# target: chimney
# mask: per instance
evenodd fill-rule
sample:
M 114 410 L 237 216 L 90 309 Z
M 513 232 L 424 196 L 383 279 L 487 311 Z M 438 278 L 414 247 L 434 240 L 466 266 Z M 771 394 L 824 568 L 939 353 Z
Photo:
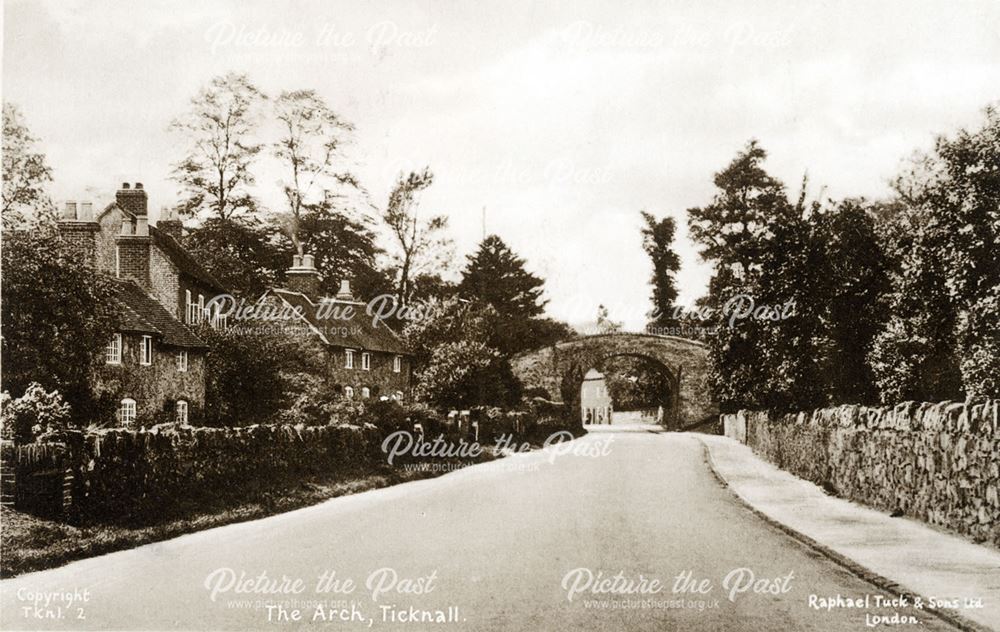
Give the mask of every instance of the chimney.
M 133 189 L 128 183 L 123 183 L 121 189 L 116 192 L 116 203 L 126 214 L 122 221 L 121 233 L 116 239 L 116 275 L 120 278 L 131 278 L 146 290 L 150 291 L 150 248 L 151 240 L 148 229 L 147 196 L 141 183 L 136 183 Z
M 286 271 L 286 280 L 288 289 L 304 294 L 312 299 L 318 297 L 320 282 L 320 274 L 315 268 L 313 255 L 293 256 L 293 266 Z
M 93 219 L 92 202 L 83 202 L 67 201 L 58 221 L 59 232 L 64 242 L 68 244 L 78 255 L 80 259 L 90 265 L 96 265 L 97 240 L 100 227 Z
M 164 205 L 161 209 L 159 218 L 156 225 L 160 231 L 167 234 L 180 242 L 183 232 L 183 225 L 175 210 Z
M 123 183 L 121 187 L 116 194 L 116 202 L 119 208 L 136 217 L 148 215 L 147 202 L 147 195 L 141 183 L 135 183 L 134 188 L 130 187 L 129 183 Z
M 341 301 L 354 301 L 350 286 L 350 281 L 347 279 L 342 279 L 341 281 L 339 290 L 335 297 L 336 300 Z

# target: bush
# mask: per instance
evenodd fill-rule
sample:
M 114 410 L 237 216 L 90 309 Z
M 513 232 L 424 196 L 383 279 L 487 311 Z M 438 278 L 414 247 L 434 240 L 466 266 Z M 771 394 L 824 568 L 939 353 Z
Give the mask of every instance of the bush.
M 18 444 L 30 443 L 42 434 L 65 431 L 70 420 L 70 408 L 57 391 L 46 392 L 37 382 L 32 382 L 22 396 L 15 399 L 6 391 L 0 394 L 0 422 L 3 426 L 2 434 L 5 438 L 9 436 Z

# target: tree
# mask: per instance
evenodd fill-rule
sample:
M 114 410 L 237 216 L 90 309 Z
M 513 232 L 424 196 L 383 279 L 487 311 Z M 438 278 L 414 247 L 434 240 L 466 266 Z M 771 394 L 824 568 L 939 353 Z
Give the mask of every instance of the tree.
M 299 90 L 281 93 L 275 102 L 276 116 L 282 127 L 282 136 L 274 145 L 275 156 L 283 162 L 288 171 L 281 184 L 288 205 L 287 232 L 297 253 L 304 254 L 304 247 L 300 235 L 300 224 L 303 213 L 318 203 L 329 199 L 334 186 L 345 185 L 358 188 L 357 180 L 350 172 L 339 168 L 342 157 L 342 148 L 354 126 L 339 117 L 314 90 Z
M 302 241 L 310 244 L 310 252 L 315 258 L 315 264 L 322 276 L 321 291 L 324 295 L 333 296 L 338 292 L 340 280 L 350 279 L 353 295 L 370 300 L 377 296 L 393 293 L 392 282 L 378 266 L 378 258 L 384 253 L 376 243 L 376 236 L 369 222 L 362 218 L 355 218 L 324 200 L 306 209 L 300 219 L 299 234 Z M 280 262 L 288 262 L 295 251 L 295 247 L 288 235 L 282 234 L 286 239 L 279 239 Z M 278 276 L 283 275 L 283 268 L 278 271 Z
M 653 265 L 653 271 L 651 277 L 653 310 L 651 314 L 651 326 L 660 328 L 675 327 L 678 323 L 674 315 L 678 293 L 676 285 L 676 275 L 680 267 L 680 259 L 672 247 L 676 230 L 676 222 L 671 216 L 658 220 L 651 214 L 644 211 L 641 214 L 645 224 L 642 230 L 643 246 Z
M 2 212 L 3 229 L 12 229 L 20 226 L 33 214 L 37 217 L 53 213 L 52 204 L 46 192 L 46 186 L 52 179 L 52 172 L 46 162 L 44 154 L 35 149 L 36 138 L 32 136 L 24 122 L 20 110 L 13 104 L 3 103 Z
M 262 222 L 256 217 L 222 219 L 213 216 L 205 220 L 198 226 L 189 230 L 182 240 L 185 246 L 219 281 L 222 285 L 237 295 L 248 296 L 258 296 L 274 283 L 287 264 L 288 258 L 274 243 L 274 231 L 271 226 Z
M 223 223 L 240 215 L 252 214 L 257 208 L 250 191 L 254 178 L 251 168 L 262 147 L 253 137 L 259 124 L 262 113 L 262 104 L 266 99 L 245 74 L 229 73 L 214 78 L 192 98 L 190 111 L 172 122 L 169 129 L 183 135 L 188 143 L 185 157 L 175 165 L 171 178 L 182 186 L 186 198 L 179 203 L 179 210 L 186 215 L 195 215 L 204 210 Z
M 216 329 L 206 326 L 199 329 L 199 335 L 209 346 L 206 362 L 205 424 L 213 426 L 239 426 L 271 422 L 276 414 L 283 408 L 289 387 L 283 375 L 286 354 L 286 341 L 279 336 L 246 325 L 225 329 Z
M 18 398 L 34 381 L 47 391 L 57 390 L 71 407 L 77 419 L 96 418 L 105 412 L 102 400 L 93 390 L 93 372 L 104 359 L 104 351 L 113 332 L 120 328 L 120 316 L 115 298 L 115 283 L 80 259 L 77 252 L 62 241 L 54 228 L 39 227 L 31 231 L 5 231 L 2 254 L 3 389 Z
M 422 317 L 408 322 L 403 331 L 403 337 L 407 347 L 413 355 L 413 363 L 417 373 L 428 364 L 435 349 L 446 344 L 460 340 L 485 345 L 489 343 L 497 316 L 496 310 L 491 305 L 464 300 L 454 296 L 440 300 L 432 299 L 423 305 L 421 312 Z
M 512 407 L 520 401 L 521 386 L 513 372 L 509 361 L 498 352 L 482 343 L 464 340 L 445 343 L 435 348 L 426 367 L 418 375 L 417 397 L 439 408 L 468 408 L 474 406 Z
M 467 257 L 467 264 L 458 287 L 460 296 L 491 305 L 496 311 L 498 317 L 494 324 L 491 346 L 508 356 L 537 346 L 537 341 L 531 337 L 533 321 L 543 313 L 545 302 L 542 298 L 543 280 L 524 269 L 525 261 L 512 252 L 508 246 L 496 235 L 491 235 L 482 241 L 475 253 Z
M 444 234 L 447 224 L 447 217 L 440 215 L 432 216 L 422 221 L 418 217 L 419 201 L 418 194 L 433 183 L 433 175 L 428 167 L 421 171 L 399 176 L 391 192 L 382 218 L 394 238 L 396 247 L 393 257 L 393 264 L 396 274 L 396 297 L 403 308 L 412 301 L 415 289 L 412 279 L 437 272 L 451 256 L 451 241 Z

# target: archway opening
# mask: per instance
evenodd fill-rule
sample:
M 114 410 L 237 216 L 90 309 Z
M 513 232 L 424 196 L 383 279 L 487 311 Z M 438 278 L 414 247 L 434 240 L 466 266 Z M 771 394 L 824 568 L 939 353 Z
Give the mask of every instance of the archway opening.
M 656 359 L 639 354 L 612 354 L 601 359 L 585 371 L 575 365 L 568 371 L 563 380 L 564 396 L 571 396 L 582 422 L 587 425 L 640 424 L 659 425 L 669 428 L 676 426 L 678 396 L 677 389 L 677 377 L 671 369 Z

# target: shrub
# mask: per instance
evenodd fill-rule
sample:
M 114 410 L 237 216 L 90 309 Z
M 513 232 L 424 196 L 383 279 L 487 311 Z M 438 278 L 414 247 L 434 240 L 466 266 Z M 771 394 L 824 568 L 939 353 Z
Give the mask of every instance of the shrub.
M 42 434 L 65 431 L 70 420 L 70 408 L 57 391 L 46 392 L 38 382 L 32 382 L 21 397 L 13 399 L 7 391 L 0 394 L 0 421 L 3 425 L 3 436 L 9 436 L 17 443 L 30 443 Z

